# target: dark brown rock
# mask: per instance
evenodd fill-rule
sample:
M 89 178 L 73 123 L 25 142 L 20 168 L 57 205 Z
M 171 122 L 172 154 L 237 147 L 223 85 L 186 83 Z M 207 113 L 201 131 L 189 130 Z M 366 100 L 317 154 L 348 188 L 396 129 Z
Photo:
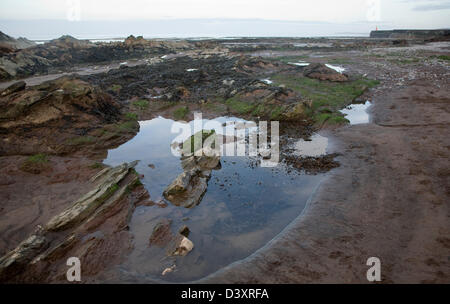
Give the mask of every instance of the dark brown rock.
M 348 81 L 348 77 L 344 74 L 342 74 L 330 68 L 323 64 L 317 63 L 313 63 L 308 66 L 304 68 L 303 73 L 305 77 L 316 79 L 323 81 L 326 80 L 336 82 L 343 82 Z
M 0 96 L 6 96 L 11 94 L 17 92 L 24 90 L 26 86 L 26 84 L 24 81 L 20 81 L 11 85 L 5 89 L 0 93 Z

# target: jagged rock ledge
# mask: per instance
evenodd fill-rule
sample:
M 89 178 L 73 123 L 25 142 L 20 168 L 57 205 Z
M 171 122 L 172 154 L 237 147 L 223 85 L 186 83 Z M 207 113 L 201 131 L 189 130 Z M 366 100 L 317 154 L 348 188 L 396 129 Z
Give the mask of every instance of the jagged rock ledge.
M 130 247 L 130 236 L 128 232 L 128 222 L 137 203 L 141 200 L 148 197 L 148 193 L 141 185 L 138 175 L 134 169 L 137 161 L 130 163 L 125 163 L 116 167 L 108 167 L 103 169 L 90 179 L 94 188 L 84 195 L 64 211 L 52 218 L 44 227 L 38 226 L 35 232 L 10 252 L 0 258 L 0 282 L 52 282 L 64 280 L 66 268 L 65 264 L 68 257 L 74 256 L 83 261 L 84 269 L 84 274 L 94 276 L 107 265 L 118 261 Z

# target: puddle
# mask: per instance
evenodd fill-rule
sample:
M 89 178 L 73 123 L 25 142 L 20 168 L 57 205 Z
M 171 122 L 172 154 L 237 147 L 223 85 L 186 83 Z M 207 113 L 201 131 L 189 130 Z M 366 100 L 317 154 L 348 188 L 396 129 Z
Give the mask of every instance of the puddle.
M 190 281 L 204 277 L 236 261 L 246 258 L 276 236 L 302 212 L 308 199 L 321 181 L 323 174 L 309 175 L 290 169 L 283 163 L 273 168 L 266 168 L 256 165 L 256 158 L 245 156 L 240 157 L 222 156 L 221 161 L 221 169 L 212 171 L 207 190 L 200 204 L 190 209 L 176 206 L 167 201 L 167 207 L 149 206 L 137 207 L 131 219 L 130 230 L 134 238 L 134 248 L 124 263 L 117 269 L 119 277 L 123 274 L 132 275 L 138 278 L 160 279 L 165 281 L 176 282 Z M 170 133 L 174 120 L 159 118 L 140 122 L 140 131 L 133 139 L 119 147 L 109 151 L 104 163 L 114 166 L 135 160 L 141 160 L 135 169 L 144 176 L 142 182 L 149 192 L 153 201 L 157 202 L 163 199 L 162 194 L 165 189 L 182 171 L 179 158 L 171 154 L 171 143 L 179 134 Z M 187 225 L 190 231 L 189 238 L 194 244 L 194 249 L 185 257 L 167 257 L 164 249 L 149 245 L 149 238 L 155 225 L 163 218 L 170 219 L 172 231 L 176 233 L 182 225 Z M 221 124 L 232 119 L 233 123 L 227 124 L 226 128 L 234 128 L 242 119 L 221 117 L 216 119 Z M 176 265 L 173 271 L 162 276 L 163 269 Z M 221 128 L 215 128 L 217 133 L 225 133 Z
M 288 62 L 288 64 L 298 66 L 309 66 L 310 64 L 310 63 L 302 61 L 298 61 L 300 62 Z
M 293 45 L 294 47 L 305 48 L 328 48 L 332 47 L 333 44 L 331 43 L 317 43 L 311 42 L 313 43 L 294 43 Z
M 298 156 L 315 157 L 321 156 L 326 154 L 326 150 L 328 146 L 328 138 L 325 137 L 318 134 L 315 134 L 311 136 L 310 140 L 301 139 L 295 143 L 293 148 L 294 150 L 293 154 Z
M 265 83 L 270 85 L 271 83 L 272 85 L 273 81 L 269 79 L 262 79 L 261 81 Z
M 353 104 L 342 110 L 339 111 L 347 116 L 344 117 L 349 120 L 351 125 L 369 123 L 369 115 L 366 110 L 370 107 L 371 103 L 369 101 L 365 101 L 367 102 L 363 104 Z
M 336 66 L 329 64 L 324 64 L 328 67 L 340 73 L 343 73 L 345 70 L 345 68 L 337 66 Z
M 327 67 L 332 69 L 340 73 L 343 73 L 345 70 L 345 68 L 337 66 L 336 66 L 329 64 L 325 64 Z M 298 66 L 302 66 L 302 67 L 311 65 L 310 64 L 310 63 L 303 61 L 300 61 L 296 62 L 288 62 L 288 64 Z

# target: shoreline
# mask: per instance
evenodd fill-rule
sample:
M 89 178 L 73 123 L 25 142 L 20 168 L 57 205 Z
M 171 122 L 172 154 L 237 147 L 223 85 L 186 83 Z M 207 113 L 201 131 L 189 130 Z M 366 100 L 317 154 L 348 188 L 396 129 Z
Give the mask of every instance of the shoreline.
M 411 130 L 400 125 L 395 134 L 387 127 L 377 125 L 386 118 L 386 106 L 391 101 L 399 103 L 402 93 L 389 92 L 387 96 L 375 96 L 369 124 L 346 126 L 331 132 L 329 139 L 333 147 L 330 152 L 342 153 L 338 160 L 342 165 L 331 172 L 328 177 L 320 184 L 303 216 L 299 216 L 281 235 L 243 261 L 237 262 L 199 281 L 205 283 L 369 283 L 366 278 L 366 260 L 373 256 L 381 258 L 382 283 L 448 283 L 450 264 L 447 257 L 450 246 L 448 219 L 449 213 L 448 204 L 442 198 L 446 195 L 434 195 L 434 201 L 424 200 L 432 191 L 421 190 L 416 193 L 422 200 L 408 195 L 397 197 L 398 191 L 412 190 L 419 185 L 429 188 L 433 183 L 423 181 L 440 178 L 432 174 L 418 174 L 393 171 L 390 166 L 395 160 L 386 158 L 384 163 L 376 162 L 388 145 L 387 150 L 407 150 L 400 139 L 411 134 Z M 444 131 L 438 130 L 436 137 L 446 135 L 450 126 L 449 122 L 441 124 Z M 429 122 L 428 131 L 436 131 L 435 122 Z M 448 88 L 443 87 L 440 97 L 448 96 Z M 439 165 L 444 169 L 448 159 L 442 158 Z M 413 175 L 406 180 L 405 174 Z M 408 166 L 398 171 L 406 171 Z M 409 85 L 405 91 L 412 90 Z M 392 155 L 394 159 L 402 157 Z

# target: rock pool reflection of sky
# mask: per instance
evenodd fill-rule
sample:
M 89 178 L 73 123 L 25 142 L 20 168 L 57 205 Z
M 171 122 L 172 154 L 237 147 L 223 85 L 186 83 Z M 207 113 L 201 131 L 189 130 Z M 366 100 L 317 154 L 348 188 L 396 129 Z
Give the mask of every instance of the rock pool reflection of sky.
M 130 230 L 134 237 L 134 249 L 126 260 L 118 269 L 130 275 L 177 282 L 199 279 L 235 261 L 245 258 L 263 246 L 278 234 L 302 212 L 308 199 L 318 185 L 323 175 L 308 175 L 290 170 L 283 163 L 274 168 L 264 168 L 257 165 L 256 158 L 223 156 L 221 160 L 222 167 L 218 170 L 213 170 L 207 191 L 200 204 L 190 209 L 175 206 L 168 202 L 166 209 L 156 206 L 141 206 L 136 209 L 131 219 Z M 171 132 L 174 121 L 160 117 L 148 121 L 140 122 L 141 130 L 133 139 L 117 148 L 109 151 L 105 164 L 115 165 L 140 159 L 136 169 L 139 173 L 144 175 L 142 182 L 148 190 L 153 201 L 161 201 L 163 191 L 182 170 L 179 158 L 171 153 L 172 140 L 179 135 Z M 187 225 L 190 230 L 189 238 L 194 244 L 194 250 L 184 257 L 167 257 L 163 249 L 149 245 L 149 238 L 155 225 L 163 218 L 171 219 L 173 232 L 177 232 L 180 226 Z M 164 269 L 175 264 L 177 270 L 164 276 L 160 275 Z M 221 123 L 230 120 L 237 121 L 241 120 L 222 117 L 217 120 Z M 155 168 L 149 167 L 151 163 Z
M 369 115 L 366 110 L 370 107 L 371 103 L 367 101 L 363 104 L 353 104 L 346 108 L 340 111 L 342 113 L 346 115 L 345 118 L 349 120 L 351 125 L 368 123 L 369 121 Z

